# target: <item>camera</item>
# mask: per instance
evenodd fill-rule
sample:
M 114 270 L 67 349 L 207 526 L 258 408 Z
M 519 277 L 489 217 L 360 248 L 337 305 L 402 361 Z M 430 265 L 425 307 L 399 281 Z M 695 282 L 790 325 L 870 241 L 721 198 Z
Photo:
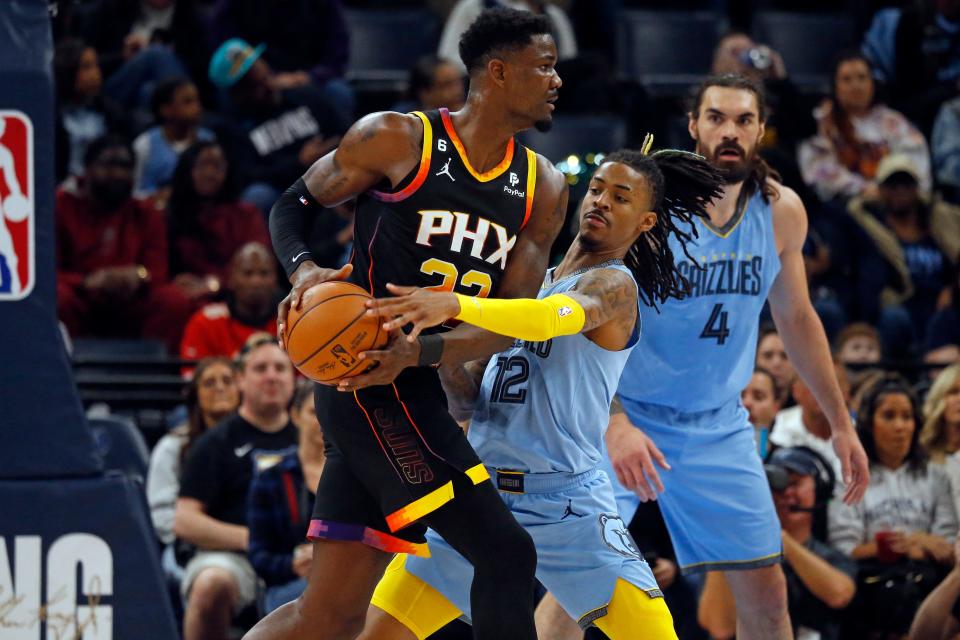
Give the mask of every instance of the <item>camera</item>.
M 760 71 L 764 71 L 770 68 L 773 62 L 770 48 L 762 45 L 748 49 L 741 54 L 741 62 L 746 65 L 752 68 Z

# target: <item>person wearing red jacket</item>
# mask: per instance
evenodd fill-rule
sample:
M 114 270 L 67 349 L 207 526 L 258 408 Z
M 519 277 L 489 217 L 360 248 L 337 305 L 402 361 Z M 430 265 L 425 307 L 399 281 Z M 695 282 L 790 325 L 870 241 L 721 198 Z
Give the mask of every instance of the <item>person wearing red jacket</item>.
M 85 175 L 76 189 L 61 189 L 56 196 L 57 283 L 59 316 L 73 337 L 147 337 L 161 340 L 175 353 L 185 323 L 191 311 L 191 304 L 178 287 L 169 282 L 166 225 L 163 214 L 147 202 L 132 197 L 134 158 L 128 142 L 114 135 L 105 135 L 90 144 L 84 157 Z
M 275 258 L 266 246 L 255 242 L 242 246 L 232 258 L 226 284 L 227 296 L 225 301 L 206 305 L 192 316 L 186 327 L 180 347 L 180 354 L 183 359 L 195 360 L 210 356 L 234 357 L 252 333 L 263 332 L 276 336 L 276 306 L 278 290 Z M 184 373 L 189 374 L 191 368 L 185 368 Z

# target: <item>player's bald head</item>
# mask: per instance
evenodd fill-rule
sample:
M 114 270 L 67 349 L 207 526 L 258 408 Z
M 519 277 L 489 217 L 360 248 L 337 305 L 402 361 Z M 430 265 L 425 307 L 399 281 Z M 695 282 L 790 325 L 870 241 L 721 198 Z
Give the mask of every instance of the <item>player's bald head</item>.
M 244 268 L 252 263 L 259 263 L 261 262 L 272 263 L 273 256 L 269 249 L 261 243 L 257 242 L 250 242 L 240 247 L 233 256 L 231 262 L 232 269 Z

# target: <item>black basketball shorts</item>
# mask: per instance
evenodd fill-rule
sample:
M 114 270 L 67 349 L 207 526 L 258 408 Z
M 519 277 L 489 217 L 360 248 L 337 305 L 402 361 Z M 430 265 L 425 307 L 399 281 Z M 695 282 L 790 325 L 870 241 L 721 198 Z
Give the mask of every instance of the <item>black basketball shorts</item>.
M 490 477 L 460 427 L 447 412 L 446 399 L 436 372 L 428 368 L 405 369 L 393 384 L 362 389 L 354 393 L 343 393 L 330 386 L 316 385 L 315 394 L 317 416 L 324 433 L 327 459 L 320 479 L 308 538 L 359 541 L 384 551 L 428 555 L 424 541 L 426 526 L 420 520 L 454 498 L 456 488 L 487 481 Z

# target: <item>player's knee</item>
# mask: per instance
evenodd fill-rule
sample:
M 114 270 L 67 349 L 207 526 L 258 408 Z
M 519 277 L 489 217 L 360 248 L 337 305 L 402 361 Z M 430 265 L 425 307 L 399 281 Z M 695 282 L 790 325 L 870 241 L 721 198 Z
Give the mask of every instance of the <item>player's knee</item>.
M 358 605 L 354 602 L 347 603 L 334 600 L 319 602 L 315 598 L 309 602 L 306 592 L 295 600 L 287 605 L 291 610 L 289 614 L 294 620 L 292 627 L 301 630 L 306 634 L 315 632 L 316 629 L 323 629 L 327 638 L 357 638 L 364 629 L 367 608 L 366 604 Z
M 366 610 L 351 610 L 336 612 L 327 610 L 316 616 L 311 617 L 309 626 L 304 629 L 324 629 L 328 637 L 333 638 L 353 639 L 359 637 L 364 630 Z
M 238 588 L 232 574 L 221 569 L 211 568 L 199 573 L 191 586 L 188 601 L 188 607 L 203 611 L 232 607 L 238 595 Z

